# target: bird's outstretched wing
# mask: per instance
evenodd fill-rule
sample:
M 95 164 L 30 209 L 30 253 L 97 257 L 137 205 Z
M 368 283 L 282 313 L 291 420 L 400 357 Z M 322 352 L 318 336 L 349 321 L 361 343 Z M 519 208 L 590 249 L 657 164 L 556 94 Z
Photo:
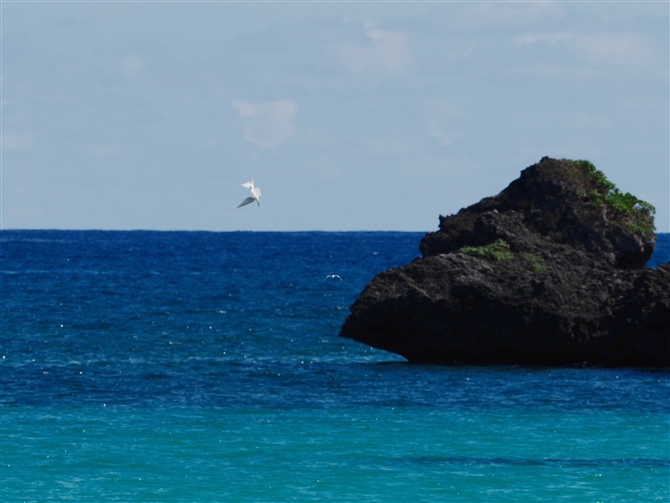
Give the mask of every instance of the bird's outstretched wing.
M 331 274 L 326 276 L 325 276 L 323 280 L 324 281 L 327 279 L 339 279 L 340 281 L 344 281 L 343 280 L 340 275 L 336 274 Z
M 242 184 L 242 186 L 249 189 L 253 189 L 254 187 L 254 182 L 252 178 L 251 180 L 247 182 Z
M 252 196 L 248 197 L 244 200 L 238 205 L 238 208 L 244 206 L 245 206 L 255 201 L 255 200 Z

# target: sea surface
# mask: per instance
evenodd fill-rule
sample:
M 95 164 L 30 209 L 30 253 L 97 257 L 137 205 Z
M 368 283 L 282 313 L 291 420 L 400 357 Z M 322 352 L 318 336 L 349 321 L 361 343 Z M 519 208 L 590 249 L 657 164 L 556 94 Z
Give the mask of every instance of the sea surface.
M 332 502 L 653 502 L 670 500 L 670 371 L 635 369 L 443 366 L 411 365 L 399 357 L 337 336 L 351 304 L 376 273 L 416 259 L 422 233 L 389 232 L 305 233 L 236 232 L 226 233 L 192 232 L 0 231 L 1 314 L 1 399 L 0 499 L 3 503 L 28 501 L 127 502 Z M 670 234 L 661 234 L 651 266 L 670 261 Z

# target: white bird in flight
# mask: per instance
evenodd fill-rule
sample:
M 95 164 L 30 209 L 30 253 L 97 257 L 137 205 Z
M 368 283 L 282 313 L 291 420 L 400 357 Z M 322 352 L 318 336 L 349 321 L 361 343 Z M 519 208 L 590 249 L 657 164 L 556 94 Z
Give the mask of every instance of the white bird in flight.
M 254 182 L 252 178 L 251 180 L 247 182 L 242 184 L 243 187 L 250 189 L 251 195 L 244 200 L 239 204 L 238 208 L 249 204 L 255 201 L 260 205 L 261 192 L 260 188 L 254 186 Z
M 338 279 L 341 281 L 343 281 L 340 275 L 336 274 L 331 274 L 324 277 L 323 280 L 324 281 L 327 279 Z

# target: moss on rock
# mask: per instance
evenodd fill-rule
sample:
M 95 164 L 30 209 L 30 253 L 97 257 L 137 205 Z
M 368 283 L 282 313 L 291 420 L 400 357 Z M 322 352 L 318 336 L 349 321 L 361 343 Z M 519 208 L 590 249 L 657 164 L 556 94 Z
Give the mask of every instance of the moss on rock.
M 475 228 L 478 217 L 484 213 L 496 211 L 502 214 L 518 213 L 521 217 L 522 223 L 530 232 L 537 233 L 557 243 L 583 250 L 620 268 L 643 268 L 650 257 L 655 243 L 654 206 L 628 193 L 623 193 L 599 170 L 588 160 L 552 159 L 544 156 L 538 163 L 523 170 L 521 176 L 496 196 L 488 197 L 449 216 L 440 216 L 439 230 L 426 235 L 419 246 L 423 256 L 454 252 L 463 248 L 489 245 L 502 236 L 492 234 L 488 240 L 483 240 Z
M 581 189 L 577 194 L 595 208 L 606 208 L 619 214 L 618 216 L 623 219 L 623 225 L 636 232 L 647 233 L 655 231 L 655 227 L 648 217 L 655 215 L 655 207 L 649 203 L 627 192 L 623 193 L 608 179 L 604 173 L 596 168 L 594 164 L 587 160 L 565 160 L 577 168 L 585 171 L 590 175 L 595 188 L 589 190 Z
M 502 239 L 499 239 L 490 244 L 482 246 L 466 246 L 461 248 L 458 252 L 470 255 L 487 256 L 499 261 L 510 260 L 514 257 L 508 243 Z

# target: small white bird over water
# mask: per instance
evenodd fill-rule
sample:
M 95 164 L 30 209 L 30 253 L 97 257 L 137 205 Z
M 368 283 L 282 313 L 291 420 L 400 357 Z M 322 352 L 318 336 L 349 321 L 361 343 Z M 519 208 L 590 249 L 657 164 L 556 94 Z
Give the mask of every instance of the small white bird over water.
M 255 201 L 260 205 L 261 192 L 260 188 L 254 186 L 254 182 L 252 178 L 251 180 L 247 182 L 242 184 L 243 187 L 250 189 L 251 195 L 244 200 L 239 204 L 238 208 L 249 204 Z
M 340 281 L 344 281 L 343 280 L 340 275 L 336 274 L 331 274 L 324 277 L 323 280 L 324 281 L 327 279 L 339 279 Z

